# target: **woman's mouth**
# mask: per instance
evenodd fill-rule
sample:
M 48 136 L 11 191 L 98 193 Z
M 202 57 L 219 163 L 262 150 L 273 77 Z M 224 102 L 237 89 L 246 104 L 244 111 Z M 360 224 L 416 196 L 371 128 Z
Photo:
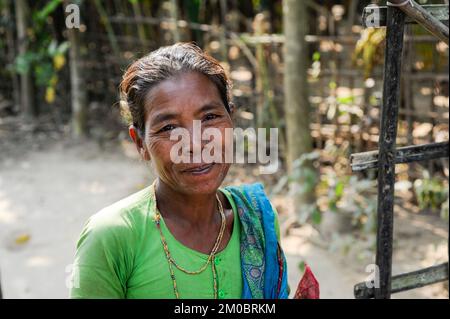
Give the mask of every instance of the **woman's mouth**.
M 188 173 L 194 175 L 202 175 L 206 174 L 210 172 L 214 165 L 214 163 L 209 163 L 211 164 L 204 164 L 189 168 L 190 169 L 183 170 L 183 173 Z

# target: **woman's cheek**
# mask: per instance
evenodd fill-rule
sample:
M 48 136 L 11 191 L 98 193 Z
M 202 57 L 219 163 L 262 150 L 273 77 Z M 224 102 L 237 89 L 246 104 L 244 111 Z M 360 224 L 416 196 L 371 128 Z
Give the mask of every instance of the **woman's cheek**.
M 232 127 L 228 125 L 225 125 L 225 126 L 221 128 L 221 139 L 220 143 L 222 154 L 223 163 L 228 163 L 228 164 L 232 162 L 233 156 L 234 141 L 233 136 Z
M 169 178 L 171 169 L 173 164 L 170 155 L 170 150 L 173 145 L 173 141 L 168 140 L 161 138 L 153 138 L 149 143 L 149 148 L 154 166 L 156 170 L 158 175 L 167 179 Z

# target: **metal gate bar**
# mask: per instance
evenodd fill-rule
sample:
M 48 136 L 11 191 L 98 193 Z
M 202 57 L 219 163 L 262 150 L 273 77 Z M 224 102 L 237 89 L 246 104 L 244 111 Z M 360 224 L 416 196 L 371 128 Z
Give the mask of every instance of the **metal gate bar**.
M 405 0 L 390 0 L 395 4 L 399 5 L 399 8 L 410 17 L 420 24 L 431 33 L 445 43 L 449 44 L 449 28 L 437 19 L 413 0 L 408 0 L 405 4 Z M 448 6 L 447 8 L 447 14 L 448 12 Z
M 440 143 L 434 143 L 401 147 L 396 149 L 395 162 L 397 164 L 402 163 L 406 163 L 436 159 L 449 156 L 449 142 L 442 142 Z M 350 164 L 353 172 L 360 171 L 371 168 L 378 168 L 378 156 L 379 150 L 350 154 Z
M 363 25 L 365 27 L 379 27 L 387 25 L 387 6 L 369 6 L 364 9 L 362 17 Z M 441 4 L 434 4 L 419 6 L 418 4 L 413 6 L 418 9 L 420 8 L 422 12 L 426 12 L 426 15 L 431 17 L 435 20 L 446 25 L 448 25 L 449 6 Z M 415 24 L 418 22 L 410 16 L 406 16 L 405 24 Z M 378 15 L 376 25 L 372 25 L 375 23 L 371 18 L 376 11 L 377 15 Z
M 393 214 L 394 194 L 395 172 L 395 160 L 396 142 L 398 119 L 398 111 L 400 99 L 400 88 L 401 66 L 405 18 L 405 14 L 399 9 L 392 7 L 388 7 L 387 14 L 386 46 L 383 85 L 383 100 L 381 114 L 379 142 L 378 167 L 378 179 L 377 232 L 377 246 L 376 263 L 379 268 L 379 288 L 375 288 L 375 298 L 390 298 L 391 292 L 392 245 L 393 241 Z
M 408 290 L 419 288 L 428 285 L 440 282 L 448 279 L 448 263 L 445 263 L 438 265 L 412 272 L 398 275 L 392 277 L 392 282 L 391 293 L 395 293 Z M 354 288 L 355 298 L 360 299 L 366 299 L 374 297 L 374 288 L 368 289 L 367 290 L 366 283 L 358 283 Z
M 393 216 L 394 200 L 395 168 L 396 163 L 406 163 L 445 157 L 449 157 L 449 142 L 409 146 L 396 149 L 396 142 L 400 93 L 401 64 L 403 49 L 404 26 L 406 22 L 414 24 L 414 20 L 408 19 L 404 12 L 395 6 L 381 7 L 370 7 L 365 8 L 363 17 L 365 26 L 369 26 L 368 20 L 373 23 L 373 14 L 378 13 L 378 26 L 386 24 L 386 42 L 383 87 L 383 100 L 381 112 L 379 144 L 379 150 L 355 154 L 351 154 L 351 165 L 353 172 L 371 168 L 378 168 L 377 236 L 376 263 L 378 267 L 377 280 L 378 285 L 374 288 L 365 282 L 355 285 L 354 294 L 356 298 L 370 298 L 385 299 L 390 298 L 392 293 L 413 289 L 448 279 L 449 267 L 448 262 L 440 265 L 392 277 Z M 448 32 L 440 21 L 448 22 L 448 6 L 428 6 L 420 7 L 414 2 L 413 10 L 421 14 L 425 11 L 437 19 L 418 22 L 425 24 L 438 21 L 438 25 L 444 33 Z

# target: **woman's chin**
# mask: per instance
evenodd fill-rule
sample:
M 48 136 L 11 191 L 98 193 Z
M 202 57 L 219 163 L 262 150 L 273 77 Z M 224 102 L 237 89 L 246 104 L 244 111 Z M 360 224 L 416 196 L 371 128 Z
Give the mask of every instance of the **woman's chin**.
M 204 168 L 204 169 L 188 171 L 184 171 L 179 174 L 179 178 L 180 184 L 188 188 L 186 191 L 190 193 L 204 194 L 209 193 L 214 193 L 221 184 L 224 177 L 223 170 L 220 164 L 212 164 L 209 166 Z

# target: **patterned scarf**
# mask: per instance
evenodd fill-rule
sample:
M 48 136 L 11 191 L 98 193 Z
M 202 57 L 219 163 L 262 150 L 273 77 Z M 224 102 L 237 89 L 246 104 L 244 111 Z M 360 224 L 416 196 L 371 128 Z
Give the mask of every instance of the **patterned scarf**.
M 230 186 L 224 188 L 230 192 L 236 204 L 241 225 L 240 241 L 241 259 L 241 263 L 243 278 L 243 284 L 242 299 L 288 299 L 287 280 L 287 268 L 286 259 L 278 241 L 274 225 L 274 212 L 261 183 L 249 184 L 251 185 Z

